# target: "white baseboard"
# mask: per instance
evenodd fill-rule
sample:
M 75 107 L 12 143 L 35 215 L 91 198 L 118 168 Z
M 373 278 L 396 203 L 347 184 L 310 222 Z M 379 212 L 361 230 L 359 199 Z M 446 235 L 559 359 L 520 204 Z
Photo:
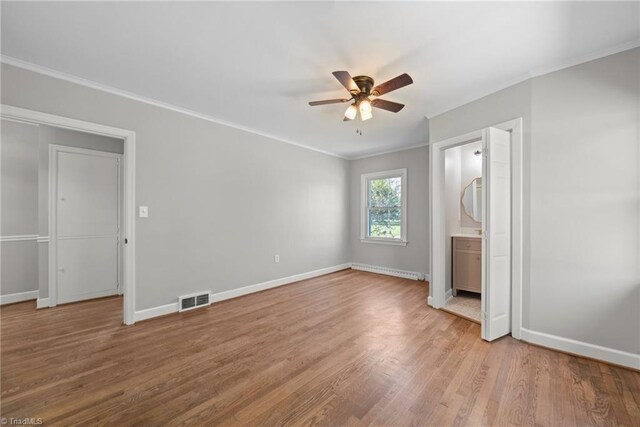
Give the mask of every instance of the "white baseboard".
M 573 354 L 603 361 L 635 369 L 640 371 L 640 354 L 635 354 L 575 340 L 544 333 L 521 328 L 521 340 L 527 342 L 549 348 Z
M 269 289 L 299 281 L 304 280 L 347 269 L 351 267 L 351 263 L 346 263 L 339 265 L 330 267 L 273 280 L 236 289 L 211 294 L 211 302 L 213 303 Z M 138 311 L 135 312 L 134 321 L 139 321 L 149 319 L 155 317 L 178 312 L 179 307 L 177 302 Z
M 384 267 L 356 263 L 352 263 L 351 268 L 355 270 L 365 271 L 374 273 L 387 275 L 391 276 L 404 278 L 414 280 L 425 280 L 426 276 L 424 273 L 408 271 Z
M 433 307 L 433 300 L 432 296 L 428 296 L 427 301 L 428 306 Z
M 48 308 L 49 306 L 49 298 L 38 298 L 37 300 L 37 304 L 36 308 L 38 309 L 43 308 Z
M 134 312 L 134 321 L 140 321 L 156 317 L 178 312 L 179 308 L 178 302 L 168 304 L 154 307 Z
M 334 272 L 344 270 L 350 268 L 351 264 L 349 263 L 339 265 L 309 272 L 269 281 L 236 289 L 231 290 L 218 293 L 211 293 L 211 300 L 212 303 L 229 299 L 272 288 L 311 278 L 320 276 Z
M 36 290 L 34 291 L 30 291 L 18 293 L 9 294 L 5 295 L 0 295 L 0 305 L 2 305 L 14 303 L 31 300 L 34 300 L 38 298 L 38 291 Z

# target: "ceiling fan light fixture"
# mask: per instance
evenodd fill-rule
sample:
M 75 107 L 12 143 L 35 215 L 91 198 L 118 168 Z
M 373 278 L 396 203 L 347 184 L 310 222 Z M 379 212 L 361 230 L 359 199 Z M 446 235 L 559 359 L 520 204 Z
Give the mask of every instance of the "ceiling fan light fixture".
M 354 120 L 357 114 L 358 110 L 355 104 L 355 103 L 349 106 L 345 112 L 344 116 L 348 119 L 350 120 Z

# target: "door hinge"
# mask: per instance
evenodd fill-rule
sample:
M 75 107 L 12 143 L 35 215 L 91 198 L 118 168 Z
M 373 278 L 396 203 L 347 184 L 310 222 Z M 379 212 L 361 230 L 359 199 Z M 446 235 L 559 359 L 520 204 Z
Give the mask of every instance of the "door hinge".
M 127 244 L 128 243 L 128 239 L 126 238 L 124 238 L 124 244 Z
M 483 311 L 482 313 L 481 311 L 481 318 L 482 320 L 486 320 L 488 318 L 487 313 Z

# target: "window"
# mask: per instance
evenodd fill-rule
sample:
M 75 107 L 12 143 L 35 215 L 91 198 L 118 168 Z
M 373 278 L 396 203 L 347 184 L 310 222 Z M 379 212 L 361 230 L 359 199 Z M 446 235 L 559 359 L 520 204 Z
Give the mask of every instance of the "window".
M 406 207 L 407 203 L 406 196 L 406 169 L 400 169 L 389 171 L 366 174 L 361 176 L 362 206 L 362 213 L 361 242 L 366 243 L 381 243 L 401 245 L 406 245 Z

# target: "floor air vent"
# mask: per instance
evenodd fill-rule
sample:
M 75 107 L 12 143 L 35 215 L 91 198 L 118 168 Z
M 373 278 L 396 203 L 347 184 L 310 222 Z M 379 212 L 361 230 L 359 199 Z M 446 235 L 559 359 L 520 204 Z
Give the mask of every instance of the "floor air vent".
M 179 297 L 179 310 L 180 312 L 189 310 L 210 305 L 210 296 L 209 292 L 203 292 L 201 293 L 187 295 Z

